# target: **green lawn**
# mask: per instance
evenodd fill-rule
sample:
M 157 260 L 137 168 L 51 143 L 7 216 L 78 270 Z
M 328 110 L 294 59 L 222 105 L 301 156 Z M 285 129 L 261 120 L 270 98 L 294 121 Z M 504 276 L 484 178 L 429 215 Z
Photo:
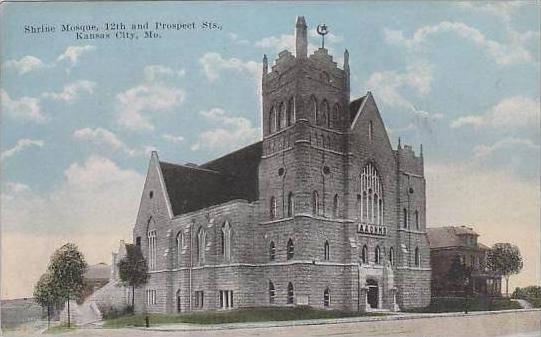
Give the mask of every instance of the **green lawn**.
M 433 298 L 429 306 L 424 308 L 413 309 L 407 310 L 407 312 L 430 313 L 459 312 L 464 312 L 467 306 L 468 311 L 489 311 L 515 309 L 521 309 L 521 305 L 516 302 L 506 298 L 483 299 L 477 298 L 470 298 L 466 300 L 465 298 Z
M 46 330 L 45 331 L 44 333 L 47 334 L 59 334 L 75 330 L 77 328 L 72 324 L 69 328 L 66 322 L 55 326 L 52 326 Z
M 290 308 L 281 308 L 267 307 L 249 308 L 226 311 L 199 312 L 173 315 L 157 314 L 149 315 L 150 326 L 173 323 L 217 324 L 225 323 L 273 321 L 305 320 L 309 319 L 336 318 L 362 316 L 370 316 L 385 315 L 380 313 L 370 313 L 348 312 L 332 310 L 320 310 L 308 307 L 299 306 Z M 145 315 L 127 315 L 105 321 L 104 327 L 145 326 Z

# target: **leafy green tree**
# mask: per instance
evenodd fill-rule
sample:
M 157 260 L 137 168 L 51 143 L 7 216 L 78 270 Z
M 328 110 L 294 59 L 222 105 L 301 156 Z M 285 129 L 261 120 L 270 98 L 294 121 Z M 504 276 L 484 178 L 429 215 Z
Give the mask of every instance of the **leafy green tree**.
M 447 280 L 448 278 L 450 284 L 453 289 L 459 289 L 465 292 L 468 290 L 467 287 L 470 281 L 471 273 L 471 269 L 463 263 L 457 254 L 453 259 L 447 275 Z
M 67 243 L 55 251 L 51 258 L 49 269 L 53 280 L 59 288 L 62 294 L 67 301 L 68 317 L 68 328 L 71 322 L 70 309 L 70 300 L 80 296 L 84 288 L 84 274 L 87 268 L 87 264 L 82 253 L 78 249 L 76 245 L 72 243 Z
M 134 310 L 134 304 L 135 288 L 146 284 L 148 277 L 148 269 L 147 264 L 140 250 L 140 247 L 135 245 L 126 245 L 126 256 L 118 262 L 120 280 L 125 284 L 132 288 L 131 309 Z
M 508 296 L 508 282 L 511 275 L 519 273 L 523 267 L 523 263 L 520 251 L 518 247 L 509 243 L 495 243 L 488 252 L 487 261 L 487 267 L 493 272 L 503 275 L 506 281 L 506 296 Z
M 38 281 L 35 286 L 33 295 L 36 302 L 42 306 L 47 308 L 47 313 L 48 327 L 50 327 L 51 308 L 56 308 L 62 301 L 64 297 L 62 291 L 49 272 L 42 275 Z

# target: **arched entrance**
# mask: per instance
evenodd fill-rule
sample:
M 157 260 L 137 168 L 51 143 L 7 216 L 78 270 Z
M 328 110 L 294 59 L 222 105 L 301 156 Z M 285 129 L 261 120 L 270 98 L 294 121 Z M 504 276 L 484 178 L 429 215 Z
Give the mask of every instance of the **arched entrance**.
M 181 311 L 181 297 L 180 290 L 181 289 L 177 290 L 176 295 L 176 305 L 177 313 L 180 313 Z
M 368 287 L 367 297 L 367 301 L 370 306 L 370 308 L 374 309 L 378 308 L 378 303 L 379 297 L 378 299 L 379 294 L 379 290 L 377 281 L 370 279 L 366 281 L 367 289 Z

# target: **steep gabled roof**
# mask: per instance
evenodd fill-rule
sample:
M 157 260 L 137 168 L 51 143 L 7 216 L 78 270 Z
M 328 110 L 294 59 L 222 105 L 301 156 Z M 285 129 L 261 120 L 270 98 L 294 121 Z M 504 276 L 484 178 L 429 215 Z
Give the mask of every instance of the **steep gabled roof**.
M 352 101 L 349 106 L 350 112 L 350 122 L 353 123 L 357 114 L 357 113 L 361 113 L 359 109 L 366 97 L 366 95 Z
M 199 166 L 186 166 L 164 162 L 160 162 L 160 166 L 174 216 L 237 199 L 243 199 L 249 201 L 257 200 L 259 196 L 258 179 L 258 172 L 262 151 L 262 142 L 258 142 L 222 157 Z

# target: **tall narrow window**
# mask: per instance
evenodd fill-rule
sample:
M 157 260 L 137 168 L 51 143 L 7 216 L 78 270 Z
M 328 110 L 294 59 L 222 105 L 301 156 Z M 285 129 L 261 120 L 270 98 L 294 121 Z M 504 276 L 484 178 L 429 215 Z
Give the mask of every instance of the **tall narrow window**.
M 276 249 L 274 241 L 272 241 L 270 242 L 269 251 L 269 259 L 274 262 L 276 254 Z
M 372 164 L 369 164 L 364 167 L 360 176 L 360 189 L 362 193 L 362 219 L 367 222 L 377 224 L 382 224 L 384 209 L 383 194 L 382 187 L 379 175 L 376 169 Z
M 372 140 L 373 138 L 373 122 L 371 121 L 369 121 L 368 128 L 368 134 L 369 140 Z
M 389 261 L 392 267 L 393 265 L 394 267 L 395 261 L 394 250 L 392 246 L 389 251 Z
M 294 213 L 294 199 L 293 194 L 291 191 L 288 195 L 287 212 L 288 217 L 292 217 Z
M 281 103 L 278 109 L 277 114 L 277 119 L 276 123 L 277 127 L 277 131 L 281 130 L 283 127 L 283 123 L 285 111 L 284 105 L 285 104 Z
M 404 208 L 403 211 L 403 228 L 408 228 L 408 213 L 407 209 Z
M 357 218 L 359 218 L 359 220 L 362 216 L 362 200 L 361 195 L 357 195 L 357 203 L 356 207 L 357 213 Z
M 294 245 L 292 239 L 290 238 L 287 243 L 287 260 L 289 260 L 293 258 L 294 256 Z
M 149 269 L 154 269 L 156 266 L 157 255 L 156 234 L 156 230 L 150 230 L 147 235 L 148 241 L 148 263 Z
M 339 216 L 339 197 L 336 193 L 333 199 L 333 216 L 334 218 L 338 218 Z
M 330 109 L 327 100 L 323 100 L 322 104 L 321 115 L 320 125 L 327 127 L 329 127 L 329 123 L 330 123 L 329 119 L 330 115 Z
M 268 120 L 269 126 L 269 133 L 271 133 L 275 132 L 276 128 L 276 112 L 274 107 L 272 107 L 269 113 L 269 122 Z
M 223 225 L 221 230 L 222 236 L 222 251 L 223 257 L 225 261 L 230 261 L 231 255 L 231 227 L 228 221 L 225 221 L 224 225 Z
M 198 260 L 201 264 L 205 262 L 205 253 L 206 239 L 206 235 L 205 230 L 201 227 L 200 227 L 197 234 L 196 244 Z
M 288 285 L 287 296 L 287 304 L 294 304 L 294 289 L 292 284 L 291 281 Z
M 374 259 L 375 264 L 380 264 L 381 252 L 379 246 L 376 246 L 375 250 L 375 254 Z
M 269 302 L 270 304 L 274 304 L 275 302 L 275 297 L 276 293 L 275 291 L 275 287 L 272 281 L 269 281 Z
M 293 97 L 289 99 L 287 107 L 287 126 L 291 126 L 294 122 L 295 114 L 294 108 L 295 110 L 294 103 L 294 99 Z
M 313 191 L 312 196 L 312 211 L 313 215 L 319 215 L 320 213 L 320 206 L 319 195 L 317 191 Z
M 416 247 L 415 252 L 415 266 L 418 267 L 420 266 L 420 252 L 418 247 Z
M 333 110 L 331 127 L 336 128 L 338 128 L 339 124 L 340 113 L 341 113 L 339 104 L 335 104 Z
M 361 256 L 361 260 L 363 264 L 367 264 L 368 262 L 368 249 L 366 245 L 364 245 L 362 249 Z
M 321 122 L 319 120 L 320 118 L 318 112 L 317 101 L 315 97 L 313 96 L 312 95 L 310 102 L 310 110 L 314 119 L 316 125 L 317 125 Z
M 330 259 L 330 251 L 329 242 L 326 240 L 324 244 L 324 260 L 327 261 Z
M 419 216 L 419 212 L 417 209 L 415 212 L 415 219 L 416 229 L 420 229 Z
M 270 219 L 273 220 L 276 218 L 276 214 L 277 206 L 276 199 L 273 195 L 270 200 L 270 209 L 269 211 L 270 215 Z
M 330 305 L 330 292 L 329 288 L 326 288 L 324 292 L 323 301 L 324 307 L 329 307 Z
M 176 238 L 176 252 L 177 266 L 180 266 L 181 264 L 181 256 L 183 248 L 183 241 L 182 230 L 178 232 Z

